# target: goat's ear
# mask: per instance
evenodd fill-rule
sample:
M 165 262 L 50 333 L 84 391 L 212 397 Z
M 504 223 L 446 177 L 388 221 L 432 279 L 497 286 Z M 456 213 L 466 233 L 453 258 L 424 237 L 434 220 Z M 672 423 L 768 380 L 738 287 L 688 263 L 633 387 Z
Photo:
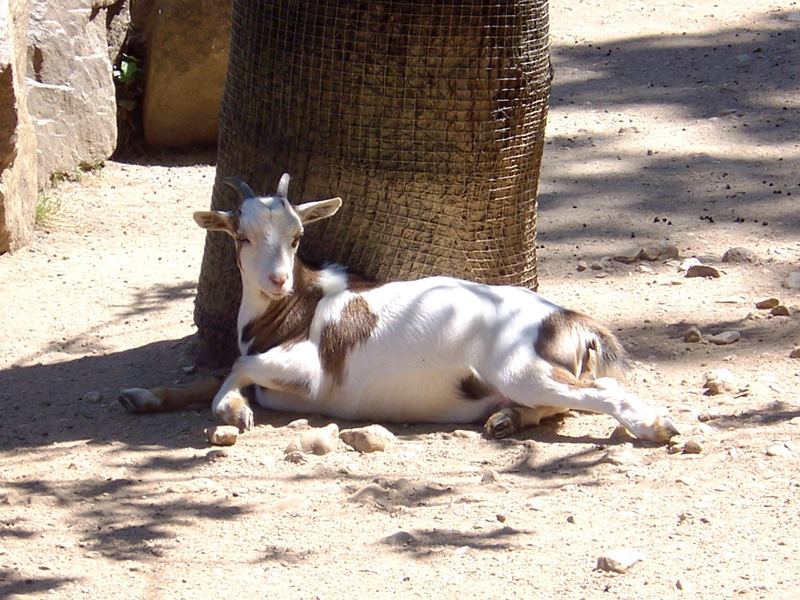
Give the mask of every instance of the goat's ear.
M 329 217 L 336 213 L 342 205 L 342 199 L 337 197 L 330 199 L 306 203 L 296 206 L 295 209 L 304 225 L 310 223 Z
M 277 188 L 276 195 L 283 198 L 288 198 L 288 191 L 290 180 L 290 176 L 288 173 L 284 173 L 281 177 Z
M 193 214 L 194 221 L 202 228 L 211 231 L 222 231 L 234 236 L 236 230 L 235 213 L 224 211 L 198 211 Z

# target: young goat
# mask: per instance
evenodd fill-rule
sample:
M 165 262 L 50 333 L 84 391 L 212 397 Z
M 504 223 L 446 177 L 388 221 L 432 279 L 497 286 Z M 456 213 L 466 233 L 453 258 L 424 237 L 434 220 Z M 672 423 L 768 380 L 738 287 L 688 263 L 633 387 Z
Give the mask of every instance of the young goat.
M 243 287 L 238 319 L 238 336 L 241 355 L 222 384 L 204 382 L 188 388 L 127 389 L 121 392 L 120 401 L 131 412 L 169 411 L 213 399 L 212 408 L 217 419 L 245 430 L 253 428 L 253 414 L 240 389 L 255 383 L 257 404 L 272 410 L 316 413 L 344 419 L 392 422 L 469 423 L 484 419 L 487 436 L 503 437 L 547 417 L 573 409 L 609 414 L 637 437 L 662 443 L 678 432 L 663 410 L 649 406 L 616 382 L 625 365 L 625 353 L 614 335 L 585 315 L 555 306 L 532 291 L 516 287 L 483 285 L 447 277 L 371 285 L 334 266 L 313 270 L 296 257 L 304 225 L 333 215 L 342 205 L 338 198 L 292 206 L 287 199 L 289 176 L 282 176 L 275 196 L 257 197 L 245 183 L 232 177 L 224 181 L 241 194 L 241 210 L 196 212 L 193 219 L 204 229 L 225 232 L 234 238 Z

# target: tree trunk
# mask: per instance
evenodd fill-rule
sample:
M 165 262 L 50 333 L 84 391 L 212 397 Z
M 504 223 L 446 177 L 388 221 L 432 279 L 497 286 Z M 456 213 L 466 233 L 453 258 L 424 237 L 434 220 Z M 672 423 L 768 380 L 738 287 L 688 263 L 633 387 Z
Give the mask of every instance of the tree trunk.
M 335 217 L 309 227 L 300 252 L 308 262 L 338 262 L 377 280 L 406 279 L 444 273 L 479 281 L 536 287 L 535 233 L 536 197 L 550 85 L 547 0 L 485 1 L 374 0 L 358 3 L 342 0 L 234 0 L 229 66 L 221 110 L 217 177 L 212 204 L 215 208 L 231 208 L 236 195 L 219 183 L 223 176 L 238 175 L 260 194 L 272 194 L 282 171 L 293 175 L 288 197 L 294 202 L 337 195 L 345 204 Z M 195 312 L 204 358 L 224 363 L 235 357 L 235 316 L 240 286 L 231 242 L 209 233 Z

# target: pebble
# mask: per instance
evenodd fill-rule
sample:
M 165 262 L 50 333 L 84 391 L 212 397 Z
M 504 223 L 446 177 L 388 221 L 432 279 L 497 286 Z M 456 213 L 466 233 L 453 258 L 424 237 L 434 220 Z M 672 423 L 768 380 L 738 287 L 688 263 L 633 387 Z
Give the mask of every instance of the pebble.
M 702 447 L 699 443 L 694 440 L 687 440 L 683 446 L 682 452 L 685 454 L 698 454 L 702 453 Z
M 767 447 L 766 451 L 766 455 L 776 457 L 791 457 L 792 453 L 791 449 L 783 442 L 774 443 Z
M 786 278 L 783 283 L 783 287 L 788 288 L 786 289 L 800 290 L 800 272 L 791 272 Z
M 614 260 L 624 263 L 629 264 L 639 260 L 645 260 L 650 261 L 675 259 L 679 258 L 679 251 L 676 245 L 665 244 L 658 245 L 641 248 L 638 252 L 627 255 L 619 256 L 615 256 Z
M 481 483 L 491 483 L 495 482 L 499 480 L 499 474 L 495 470 L 488 468 L 483 468 L 481 478 Z
M 697 327 L 692 327 L 686 331 L 683 338 L 685 342 L 692 343 L 696 343 L 702 341 L 702 335 L 700 331 Z
M 294 429 L 305 429 L 309 428 L 309 423 L 308 419 L 302 418 L 291 421 L 286 426 L 287 428 Z
M 790 316 L 790 312 L 788 308 L 784 305 L 778 305 L 770 310 L 770 314 L 774 316 Z
M 363 453 L 369 453 L 379 451 L 385 451 L 396 439 L 393 433 L 387 429 L 379 425 L 370 425 L 366 427 L 342 430 L 339 434 L 339 438 L 345 443 L 357 451 Z
M 719 278 L 721 275 L 717 269 L 708 265 L 698 264 L 690 267 L 686 270 L 685 277 L 689 278 L 694 277 Z
M 679 271 L 687 271 L 694 266 L 698 266 L 702 264 L 700 260 L 695 257 L 685 259 L 679 266 Z
M 296 439 L 289 443 L 284 450 L 284 454 L 289 454 L 293 452 L 300 452 L 306 454 L 325 455 L 335 450 L 339 442 L 339 428 L 334 422 L 325 427 L 311 429 L 300 434 Z
M 626 443 L 608 449 L 604 454 L 600 462 L 607 462 L 618 466 L 629 465 L 634 465 L 641 464 L 642 460 L 638 453 L 634 451 L 631 443 Z
M 780 299 L 775 297 L 770 297 L 756 302 L 755 307 L 759 309 L 772 309 L 780 305 L 781 303 Z
M 796 359 L 800 358 L 800 347 L 796 347 L 790 352 L 789 357 L 792 358 Z
M 702 453 L 702 446 L 697 441 L 690 439 L 686 439 L 681 436 L 674 436 L 668 443 L 667 450 L 669 454 L 698 454 Z
M 717 395 L 729 392 L 734 392 L 738 391 L 739 387 L 733 374 L 729 369 L 721 368 L 706 373 L 703 386 L 707 395 Z
M 98 391 L 90 391 L 83 395 L 81 399 L 83 402 L 92 403 L 98 403 L 103 401 L 104 397 L 102 393 Z
M 732 330 L 728 331 L 725 331 L 715 335 L 710 336 L 707 338 L 709 342 L 718 345 L 728 345 L 734 343 L 740 339 L 741 335 L 739 331 Z
M 687 594 L 694 594 L 694 589 L 693 585 L 684 578 L 678 578 L 675 583 L 675 587 L 679 590 L 683 591 Z
M 596 569 L 605 571 L 609 571 L 619 573 L 626 573 L 631 567 L 645 558 L 643 554 L 637 550 L 631 549 L 616 549 L 609 551 L 597 558 L 597 562 Z
M 471 430 L 457 429 L 452 432 L 451 435 L 456 438 L 473 439 L 478 439 L 482 437 L 481 433 Z
M 722 261 L 728 263 L 755 263 L 759 260 L 757 255 L 751 249 L 740 247 L 735 247 L 726 251 L 722 257 Z
M 210 427 L 205 429 L 205 433 L 208 440 L 212 445 L 219 446 L 231 446 L 235 444 L 238 438 L 239 431 L 238 427 L 227 425 L 221 425 L 219 426 Z
M 579 261 L 577 264 L 576 269 L 578 272 L 582 272 L 587 270 L 588 267 L 586 262 L 584 261 Z
M 302 452 L 298 451 L 291 451 L 285 454 L 284 460 L 291 463 L 296 464 L 302 464 L 306 463 L 308 459 L 306 457 Z

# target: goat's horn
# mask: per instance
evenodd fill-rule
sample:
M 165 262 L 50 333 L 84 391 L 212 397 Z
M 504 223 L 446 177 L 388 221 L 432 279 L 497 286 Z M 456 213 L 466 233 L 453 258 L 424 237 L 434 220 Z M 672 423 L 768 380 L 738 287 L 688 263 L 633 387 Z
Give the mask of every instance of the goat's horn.
M 237 191 L 242 201 L 246 200 L 246 199 L 255 197 L 255 193 L 253 191 L 245 182 L 238 178 L 232 176 L 223 178 L 223 182 Z
M 283 198 L 287 198 L 288 194 L 288 189 L 290 181 L 290 176 L 288 173 L 284 173 L 281 177 L 277 188 L 276 195 Z

